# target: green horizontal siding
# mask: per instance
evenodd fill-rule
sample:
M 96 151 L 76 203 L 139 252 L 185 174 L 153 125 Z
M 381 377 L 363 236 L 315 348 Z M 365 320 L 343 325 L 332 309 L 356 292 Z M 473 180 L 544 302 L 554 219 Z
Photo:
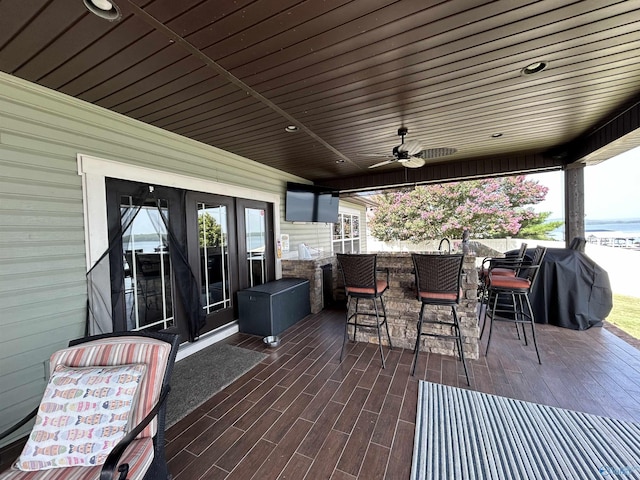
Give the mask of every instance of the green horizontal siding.
M 45 386 L 48 357 L 56 350 L 65 347 L 70 339 L 82 336 L 84 332 L 86 296 L 84 226 L 82 179 L 77 172 L 77 154 L 81 153 L 118 162 L 192 177 L 277 195 L 281 197 L 280 232 L 290 234 L 292 250 L 301 242 L 330 251 L 331 226 L 322 224 L 292 224 L 284 221 L 284 194 L 287 181 L 299 182 L 303 179 L 139 122 L 10 76 L 0 72 L 0 330 L 0 431 L 12 424 L 37 404 Z M 1 444 L 8 443 L 18 436 L 14 435 Z
M 26 367 L 3 377 L 3 389 L 0 395 L 4 396 L 8 399 L 12 392 L 19 388 L 30 388 L 29 385 L 40 384 L 46 380 L 47 373 L 44 362 L 40 364 Z M 28 396 L 34 396 L 38 394 L 37 389 Z

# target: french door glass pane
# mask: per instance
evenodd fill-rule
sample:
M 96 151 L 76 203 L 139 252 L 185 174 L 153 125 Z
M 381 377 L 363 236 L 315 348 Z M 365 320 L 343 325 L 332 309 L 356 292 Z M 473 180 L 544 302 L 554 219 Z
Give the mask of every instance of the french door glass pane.
M 249 284 L 251 286 L 261 285 L 267 281 L 265 250 L 266 242 L 266 213 L 264 209 L 249 208 L 245 208 L 245 218 L 246 246 L 248 266 Z
M 344 228 L 343 233 L 344 231 L 344 238 L 351 238 L 352 234 L 352 226 L 351 222 L 352 218 L 350 215 L 345 215 L 343 218 Z
M 166 227 L 157 206 L 151 201 L 143 206 L 123 234 L 122 240 L 125 265 L 125 297 L 127 330 L 159 330 L 168 328 L 174 325 L 171 278 L 171 263 L 169 255 L 170 246 Z M 122 196 L 120 207 L 122 220 L 127 219 L 136 208 L 129 196 Z M 158 205 L 168 220 L 168 201 L 158 199 Z
M 334 253 L 360 253 L 360 234 L 359 215 L 341 214 L 339 216 L 339 221 L 333 225 L 333 240 L 332 244 Z
M 228 226 L 227 207 L 223 205 L 211 205 L 199 202 L 197 205 L 198 213 L 199 248 L 199 258 L 201 277 L 201 292 L 205 311 L 208 314 L 231 306 L 230 283 L 230 271 L 228 237 L 227 224 Z
M 336 240 L 341 240 L 342 238 L 342 234 L 343 230 L 342 228 L 343 216 L 341 213 L 338 218 L 338 222 L 333 224 L 333 239 Z

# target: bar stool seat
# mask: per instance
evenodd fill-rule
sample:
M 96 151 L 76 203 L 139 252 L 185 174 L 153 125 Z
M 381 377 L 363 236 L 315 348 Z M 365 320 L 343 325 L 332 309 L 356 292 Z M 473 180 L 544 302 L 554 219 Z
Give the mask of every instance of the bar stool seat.
M 378 292 L 384 293 L 384 291 L 388 289 L 388 282 L 384 280 L 377 280 L 374 288 L 364 287 L 355 287 L 351 286 L 349 287 L 345 287 L 347 291 L 347 294 L 355 294 L 374 295 Z
M 385 269 L 386 277 L 382 279 L 377 278 L 378 271 L 377 266 L 377 256 L 373 254 L 337 254 L 337 259 L 343 276 L 345 291 L 348 299 L 347 304 L 345 331 L 340 359 L 342 360 L 347 339 L 349 326 L 353 326 L 353 340 L 356 341 L 357 327 L 375 327 L 377 331 L 380 354 L 383 368 L 385 367 L 384 353 L 382 347 L 381 326 L 385 327 L 390 349 L 392 347 L 383 295 L 389 289 L 389 271 Z M 362 299 L 372 300 L 372 310 L 363 311 L 359 310 L 359 302 Z M 359 320 L 361 316 L 374 318 L 376 323 Z M 355 299 L 355 308 L 351 313 L 352 299 Z M 382 308 L 380 313 L 378 305 Z
M 517 275 L 517 271 L 514 269 L 497 267 L 491 270 L 491 274 L 496 275 L 512 277 L 514 277 Z

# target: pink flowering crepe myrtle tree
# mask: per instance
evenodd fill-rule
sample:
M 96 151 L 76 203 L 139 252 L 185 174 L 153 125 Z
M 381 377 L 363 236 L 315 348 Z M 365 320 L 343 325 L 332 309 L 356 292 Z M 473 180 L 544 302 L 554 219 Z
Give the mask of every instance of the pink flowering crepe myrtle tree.
M 417 242 L 443 237 L 462 238 L 463 230 L 468 228 L 473 238 L 498 238 L 517 235 L 525 226 L 530 227 L 544 223 L 550 213 L 536 213 L 531 206 L 543 201 L 549 189 L 535 181 L 526 180 L 524 176 L 507 177 L 419 186 L 412 189 L 378 195 L 378 205 L 372 212 L 369 219 L 369 225 L 373 236 L 382 241 L 403 240 Z M 557 227 L 558 222 L 547 224 L 546 232 Z

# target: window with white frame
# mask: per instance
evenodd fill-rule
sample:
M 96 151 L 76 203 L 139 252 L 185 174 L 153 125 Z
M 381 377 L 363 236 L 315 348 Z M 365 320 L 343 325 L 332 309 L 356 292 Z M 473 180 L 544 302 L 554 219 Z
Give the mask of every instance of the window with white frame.
M 360 218 L 359 213 L 339 212 L 338 222 L 333 224 L 333 229 L 332 248 L 334 253 L 360 253 Z

